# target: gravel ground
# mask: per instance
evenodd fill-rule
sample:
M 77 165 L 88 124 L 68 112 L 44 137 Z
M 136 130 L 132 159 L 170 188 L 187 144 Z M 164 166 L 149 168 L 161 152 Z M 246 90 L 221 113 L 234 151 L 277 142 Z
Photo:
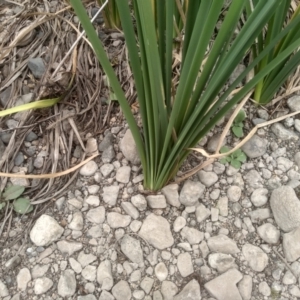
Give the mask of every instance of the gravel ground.
M 124 127 L 111 127 L 98 141 L 92 138 L 87 143 L 90 152 L 98 149 L 101 153 L 99 159 L 91 161 L 81 168 L 76 185 L 63 197 L 54 201 L 52 206 L 36 219 L 26 241 L 17 241 L 12 247 L 4 249 L 1 254 L 0 283 L 0 298 L 7 300 L 29 299 L 128 300 L 132 299 L 159 300 L 195 300 L 300 299 L 300 202 L 298 198 L 300 182 L 299 119 L 289 118 L 284 121 L 259 130 L 242 148 L 249 158 L 239 170 L 216 161 L 181 184 L 170 184 L 157 193 L 149 195 L 144 190 L 142 184 L 143 177 L 130 131 Z M 11 243 L 23 230 L 31 215 L 21 218 L 17 216 L 13 219 L 10 231 L 3 234 Z M 288 100 L 287 104 L 290 111 L 300 110 L 300 96 Z M 269 115 L 259 109 L 252 117 L 253 124 L 258 119 L 267 119 Z M 215 147 L 217 133 L 205 140 L 207 150 Z M 39 155 L 32 160 L 35 167 L 40 167 Z M 227 140 L 234 144 L 234 138 L 228 135 Z M 21 168 L 25 161 L 17 161 Z M 26 144 L 31 148 L 33 141 Z

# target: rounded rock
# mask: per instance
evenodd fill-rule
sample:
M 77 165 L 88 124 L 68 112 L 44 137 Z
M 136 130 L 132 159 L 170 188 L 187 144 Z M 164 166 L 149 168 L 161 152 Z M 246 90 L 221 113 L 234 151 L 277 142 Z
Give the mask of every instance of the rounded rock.
M 230 186 L 227 191 L 227 196 L 229 200 L 229 201 L 234 202 L 236 202 L 240 200 L 242 192 L 240 187 L 238 186 Z
M 259 207 L 265 205 L 267 203 L 268 199 L 267 194 L 268 196 L 268 190 L 265 188 L 261 188 L 254 190 L 254 191 L 251 196 L 251 202 L 252 202 L 254 206 Z
M 166 279 L 168 275 L 168 270 L 166 266 L 163 262 L 158 263 L 155 267 L 155 274 L 158 279 L 158 280 L 162 281 L 166 280 Z
M 269 223 L 265 223 L 257 228 L 257 231 L 260 237 L 266 242 L 271 244 L 275 244 L 279 241 L 280 235 L 280 231 L 273 225 Z
M 92 160 L 88 162 L 83 166 L 82 166 L 79 173 L 81 174 L 79 175 L 86 176 L 90 176 L 94 175 L 98 168 L 98 166 L 96 162 Z

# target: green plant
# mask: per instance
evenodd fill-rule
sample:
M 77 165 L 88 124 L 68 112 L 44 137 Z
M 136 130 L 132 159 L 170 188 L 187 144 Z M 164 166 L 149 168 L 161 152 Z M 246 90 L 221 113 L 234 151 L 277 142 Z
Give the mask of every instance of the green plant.
M 103 15 L 106 28 L 116 29 L 120 29 L 121 27 L 120 17 L 119 14 L 115 0 L 109 0 L 103 11 Z M 102 6 L 105 2 L 107 0 L 97 0 L 99 6 Z
M 295 48 L 286 58 L 271 71 L 259 81 L 255 88 L 254 99 L 258 104 L 266 104 L 272 99 L 275 94 L 297 67 L 300 62 L 300 48 Z M 297 8 L 291 18 L 287 22 L 286 19 L 289 14 L 289 8 L 290 10 L 292 0 L 287 0 L 283 1 L 278 1 L 277 7 L 275 12 L 266 25 L 261 31 L 257 37 L 257 43 L 253 43 L 252 48 L 251 46 L 253 58 L 254 59 L 267 47 L 271 44 L 274 38 L 278 35 L 299 17 L 300 13 L 300 4 Z M 268 64 L 286 50 L 292 44 L 300 38 L 299 26 L 290 29 L 287 34 L 282 37 L 272 48 L 260 63 L 255 67 L 255 73 L 258 73 L 269 65 Z M 246 11 L 249 18 L 260 1 L 258 0 L 247 1 Z M 251 4 L 252 1 L 253 7 Z
M 231 129 L 235 136 L 239 138 L 243 137 L 244 133 L 243 132 L 243 121 L 245 120 L 246 116 L 246 114 L 244 110 L 240 110 L 233 122 Z
M 20 197 L 23 193 L 25 189 L 23 186 L 14 185 L 10 185 L 12 186 L 7 187 L 1 195 L 0 193 L 0 211 L 7 205 L 11 205 L 10 201 L 13 200 L 12 206 L 13 208 L 17 213 L 24 214 L 31 212 L 33 210 L 33 206 L 30 204 L 30 200 L 24 197 Z
M 228 162 L 232 166 L 237 169 L 238 169 L 242 166 L 240 165 L 247 160 L 247 157 L 245 153 L 240 149 L 237 150 L 227 156 L 220 159 L 220 163 L 225 164 Z M 230 149 L 230 148 L 226 146 L 224 146 L 220 149 L 220 153 L 225 153 L 231 150 Z
M 181 68 L 178 82 L 173 82 L 172 73 L 173 45 L 173 18 L 175 7 L 175 0 L 157 1 L 154 9 L 152 0 L 132 0 L 133 8 L 130 7 L 128 1 L 116 0 L 127 47 L 139 103 L 142 126 L 138 127 L 113 68 L 80 0 L 70 0 L 72 5 L 87 35 L 116 95 L 135 140 L 143 169 L 145 189 L 158 190 L 174 177 L 191 150 L 235 104 L 239 102 L 267 75 L 287 58 L 300 44 L 299 38 L 276 56 L 229 100 L 228 96 L 290 30 L 300 25 L 300 19 L 297 15 L 283 31 L 271 39 L 270 43 L 258 54 L 232 84 L 227 87 L 228 78 L 235 68 L 245 59 L 247 52 L 276 11 L 278 4 L 286 0 L 259 0 L 237 35 L 235 30 L 248 0 L 232 0 L 216 36 L 216 28 L 224 4 L 223 0 L 197 1 L 189 2 L 184 29 L 185 33 L 181 51 Z

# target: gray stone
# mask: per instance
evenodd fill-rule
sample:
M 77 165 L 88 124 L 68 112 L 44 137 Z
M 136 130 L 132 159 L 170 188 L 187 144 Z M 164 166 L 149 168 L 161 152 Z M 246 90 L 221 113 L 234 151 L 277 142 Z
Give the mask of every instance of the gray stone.
M 229 80 L 229 84 L 231 85 L 243 72 L 246 68 L 244 64 L 239 64 L 233 71 L 230 75 Z M 241 84 L 240 82 L 238 86 L 242 85 Z
M 218 252 L 228 254 L 235 254 L 239 252 L 241 252 L 240 251 L 237 246 L 235 241 L 234 241 L 225 235 L 221 234 L 219 234 L 219 235 L 211 237 L 207 240 L 207 244 L 210 250 L 214 252 Z
M 294 122 L 294 127 L 297 132 L 300 132 L 300 120 L 299 119 L 295 119 Z
M 258 286 L 258 289 L 261 294 L 266 297 L 270 296 L 271 294 L 271 290 L 268 284 L 266 283 L 268 282 L 262 281 L 264 282 L 260 282 Z
M 177 294 L 178 290 L 177 286 L 173 282 L 169 281 L 163 281 L 161 287 L 161 293 L 163 296 L 163 300 L 174 300 L 173 296 L 174 297 Z
M 249 212 L 249 217 L 250 215 L 251 221 L 254 223 L 258 223 L 256 222 L 262 221 L 271 217 L 271 213 L 269 208 L 262 208 L 264 209 L 259 209 L 252 211 Z
M 278 240 L 279 242 L 280 235 L 280 231 L 273 225 L 269 223 L 265 223 L 257 228 L 257 231 L 260 237 L 266 242 L 270 244 L 277 244 Z
M 16 166 L 20 166 L 24 161 L 24 154 L 22 152 L 18 152 L 14 160 L 14 165 Z
M 157 278 L 159 281 L 163 281 L 167 278 L 168 274 L 168 270 L 166 266 L 163 262 L 161 262 L 156 265 L 154 271 L 155 269 L 155 274 Z
M 285 172 L 286 172 L 290 169 L 292 168 L 293 164 L 293 162 L 288 159 L 284 157 L 278 157 L 276 161 L 277 161 L 277 168 L 282 171 Z
M 113 146 L 109 146 L 108 148 L 103 151 L 101 158 L 103 163 L 110 163 L 115 157 L 115 152 Z
M 136 270 L 132 272 L 130 276 L 130 282 L 137 282 L 141 280 L 141 272 L 140 270 Z
M 70 297 L 74 295 L 76 291 L 76 280 L 75 275 L 73 270 L 69 269 L 66 269 L 62 274 L 59 279 L 57 288 L 58 294 L 62 297 Z
M 268 199 L 267 194 L 268 196 L 268 190 L 264 188 L 260 188 L 255 190 L 254 191 L 251 196 L 251 202 L 252 202 L 254 206 L 259 207 L 265 205 L 267 203 Z
M 226 197 L 222 197 L 218 200 L 217 205 L 218 210 L 219 208 L 219 212 L 220 216 L 225 217 L 229 216 L 228 215 L 228 198 Z
M 28 67 L 32 73 L 35 78 L 40 79 L 41 79 L 45 72 L 46 72 L 46 68 L 43 61 L 40 57 L 36 58 L 29 58 L 28 63 Z
M 97 194 L 100 188 L 100 186 L 95 184 L 93 185 L 91 185 L 87 187 L 89 194 L 93 194 L 91 195 Z
M 287 104 L 289 108 L 290 108 L 292 112 L 295 112 L 300 110 L 300 97 L 299 95 L 295 95 L 288 99 Z
M 159 252 L 156 248 L 155 250 L 150 252 L 150 253 L 147 257 L 147 259 L 152 266 L 156 265 L 158 262 L 158 258 Z
M 224 173 L 226 168 L 225 165 L 218 162 L 215 162 L 213 165 L 213 171 L 218 175 L 220 175 Z
M 84 253 L 84 251 L 81 251 L 78 256 L 78 258 L 77 258 L 79 263 L 80 263 L 83 268 L 97 260 L 97 257 L 94 255 L 90 253 L 88 254 Z
M 82 213 L 79 211 L 73 213 L 72 220 L 70 224 L 68 226 L 71 230 L 75 230 L 80 231 L 83 229 L 84 222 Z
M 20 256 L 16 255 L 17 256 L 14 256 L 7 261 L 4 266 L 5 266 L 6 269 L 9 270 L 15 269 L 21 262 L 22 261 Z
M 187 240 L 191 245 L 198 244 L 202 241 L 204 237 L 204 233 L 194 228 L 189 227 L 185 227 L 181 230 L 181 234 L 182 238 Z
M 256 126 L 257 125 L 265 122 L 265 120 L 260 118 L 254 118 L 251 120 L 254 126 L 255 125 Z
M 3 90 L 0 94 L 0 102 L 2 106 L 2 107 L 6 107 L 7 104 L 10 98 L 11 90 L 12 90 L 12 86 L 10 85 L 9 87 Z
M 274 134 L 279 138 L 282 140 L 292 140 L 290 139 L 298 140 L 299 137 L 298 136 L 294 131 L 287 129 L 280 123 L 276 123 L 272 125 L 271 124 L 271 129 Z
M 300 256 L 300 226 L 297 228 L 296 228 L 290 232 L 283 235 L 283 250 L 287 261 L 292 262 L 296 261 Z
M 120 244 L 122 252 L 133 262 L 139 264 L 144 262 L 143 256 L 143 252 L 139 241 L 129 235 L 123 235 L 125 236 L 121 239 Z
M 112 294 L 104 290 L 103 290 L 100 296 L 99 300 L 115 300 L 115 299 Z
M 40 295 L 45 293 L 50 290 L 53 285 L 53 281 L 50 279 L 46 277 L 44 277 L 36 279 L 34 286 L 34 291 L 36 295 Z
M 99 206 L 99 207 L 92 209 L 90 209 L 87 213 L 86 217 L 88 221 L 93 222 L 91 223 L 102 224 L 105 220 L 105 207 L 103 206 Z
M 181 292 L 177 294 L 174 298 L 174 300 L 199 300 L 201 299 L 200 286 L 198 282 L 194 279 L 193 279 L 187 283 L 184 287 Z
M 138 155 L 136 144 L 133 138 L 131 131 L 128 129 L 125 134 L 120 143 L 120 149 L 122 152 L 125 158 L 133 164 L 138 164 L 140 163 L 140 159 Z
M 98 151 L 97 142 L 95 138 L 88 138 L 86 142 L 86 152 L 88 156 L 90 156 L 98 153 Z
M 133 220 L 130 225 L 130 229 L 134 232 L 136 233 L 141 228 L 142 224 L 142 222 L 137 220 Z
M 270 202 L 271 207 L 275 220 L 278 225 L 283 231 L 288 232 L 300 226 L 300 202 L 296 195 L 296 194 L 293 188 L 289 186 L 283 186 L 274 190 L 271 195 Z
M 267 144 L 268 144 L 267 140 L 265 140 L 261 138 L 257 135 L 254 135 L 251 139 L 246 142 L 241 148 L 249 158 L 255 158 L 260 157 L 266 153 L 267 149 Z
M 70 256 L 74 253 L 81 250 L 83 247 L 82 243 L 69 241 L 65 240 L 62 240 L 57 242 L 57 246 L 61 253 L 65 254 L 69 256 Z
M 151 290 L 154 283 L 154 279 L 146 276 L 142 281 L 140 285 L 140 287 L 144 290 L 146 294 L 149 294 Z
M 281 182 L 279 177 L 275 176 L 271 178 L 270 178 L 267 183 L 267 187 L 271 190 L 275 189 L 281 186 Z
M 181 204 L 179 200 L 178 185 L 179 184 L 171 184 L 166 186 L 161 190 L 163 194 L 166 198 L 167 203 L 171 205 L 172 206 L 176 207 L 180 207 Z
M 179 200 L 183 205 L 188 206 L 194 206 L 202 196 L 204 192 L 205 188 L 205 186 L 199 182 L 196 182 L 188 180 L 184 183 L 182 190 L 181 189 Z
M 108 260 L 106 260 L 101 262 L 97 270 L 97 282 L 101 285 L 101 289 L 109 291 L 112 288 L 114 280 L 113 279 L 112 273 L 111 262 Z
M 147 207 L 147 203 L 146 199 L 143 195 L 139 194 L 134 196 L 131 199 L 131 203 L 140 211 L 144 211 Z
M 294 124 L 294 119 L 291 117 L 289 117 L 285 119 L 284 122 L 285 127 L 288 127 L 289 128 L 293 126 Z
M 131 168 L 128 166 L 123 166 L 119 168 L 116 173 L 116 180 L 121 183 L 125 183 L 125 184 L 129 182 L 130 178 Z
M 182 277 L 186 277 L 192 274 L 194 271 L 191 255 L 188 253 L 182 253 L 178 255 L 177 262 L 177 266 L 180 273 Z
M 9 296 L 9 292 L 8 289 L 4 283 L 0 280 L 0 297 L 4 297 L 2 298 Z
M 199 204 L 196 209 L 196 212 L 195 213 L 197 222 L 201 223 L 202 222 L 207 219 L 210 215 L 211 214 L 210 210 L 206 208 L 203 204 Z
M 123 215 L 119 213 L 113 212 L 111 212 L 107 214 L 107 222 L 110 227 L 113 228 L 127 227 L 130 223 L 131 221 L 131 217 L 127 215 Z
M 77 300 L 97 300 L 97 299 L 94 295 L 90 294 L 83 296 L 78 296 Z M 109 300 L 109 298 L 106 299 Z
M 93 282 L 96 278 L 96 266 L 93 266 L 89 265 L 87 266 L 83 269 L 81 274 L 84 279 L 88 281 L 92 281 Z
M 236 202 L 240 200 L 242 192 L 241 188 L 238 186 L 233 186 L 235 185 L 231 186 L 230 186 L 227 191 L 227 196 L 229 200 L 229 201 L 234 202 Z
M 216 269 L 219 273 L 223 273 L 230 269 L 234 267 L 235 263 L 235 261 L 234 259 L 231 255 L 222 253 L 213 253 L 208 256 L 208 262 L 210 267 Z
M 37 219 L 31 231 L 30 232 L 30 237 L 33 243 L 37 246 L 45 246 L 51 244 L 51 243 L 56 241 L 60 238 L 63 233 L 64 229 L 59 225 L 55 219 L 50 216 L 44 214 Z
M 75 272 L 78 274 L 81 273 L 82 269 L 82 267 L 80 263 L 75 260 L 75 259 L 71 257 L 70 259 L 69 257 L 69 263 L 71 267 L 74 271 Z
M 282 283 L 286 285 L 291 285 L 297 283 L 297 278 L 293 275 L 291 271 L 288 270 L 284 275 L 282 279 Z
M 115 206 L 117 202 L 119 191 L 119 186 L 106 186 L 108 187 L 103 187 L 103 195 L 102 193 L 103 201 L 106 203 L 111 206 Z
M 298 167 L 299 169 L 300 167 L 300 152 L 297 152 L 294 157 L 294 160 L 296 164 Z
M 167 207 L 166 200 L 165 196 L 163 195 L 150 195 L 146 197 L 147 202 L 150 208 L 157 209 L 162 209 Z
M 182 216 L 178 216 L 175 220 L 173 224 L 173 228 L 174 232 L 178 232 L 183 228 L 185 227 L 186 223 L 186 219 L 183 217 Z
M 148 215 L 144 221 L 142 226 L 139 232 L 139 235 L 154 247 L 160 250 L 170 247 L 174 244 L 174 239 L 171 232 L 169 222 L 164 218 L 160 216 L 156 216 L 156 215 L 152 213 L 152 214 Z
M 93 195 L 89 195 L 85 200 L 86 203 L 91 206 L 95 207 L 99 206 L 100 202 L 99 196 Z
M 220 140 L 220 135 L 216 134 L 218 135 L 213 135 L 209 140 L 207 147 L 207 151 L 213 153 L 216 151 L 218 144 Z M 224 146 L 226 143 L 226 139 L 224 139 L 221 146 Z
M 199 248 L 202 254 L 202 257 L 205 258 L 207 257 L 209 253 L 209 249 L 207 245 L 206 241 L 202 241 L 200 245 L 199 244 Z
M 207 187 L 209 187 L 216 183 L 218 181 L 218 177 L 216 173 L 212 172 L 207 172 L 203 170 L 202 170 L 198 172 L 198 177 L 201 182 L 202 183 Z
M 146 298 L 144 298 L 145 296 L 145 292 L 142 290 L 134 290 L 132 296 L 133 294 L 133 298 L 136 299 L 141 300 Z
M 96 226 L 92 226 L 86 233 L 86 236 L 90 238 L 98 238 L 103 236 L 102 226 L 100 225 L 94 225 Z
M 112 293 L 116 300 L 130 300 L 131 298 L 131 290 L 127 282 L 123 280 L 120 280 L 112 289 Z
M 45 265 L 37 265 L 39 264 L 35 265 L 31 271 L 32 278 L 34 279 L 39 278 L 44 276 L 48 270 L 50 266 L 49 264 Z
M 131 202 L 122 202 L 121 205 L 125 212 L 129 215 L 134 219 L 135 219 L 135 220 L 139 218 L 139 212 Z
M 105 178 L 107 178 L 111 173 L 114 169 L 114 166 L 112 164 L 108 163 L 105 164 L 104 164 L 100 167 L 100 171 L 104 177 Z
M 242 298 L 236 285 L 242 279 L 243 275 L 237 270 L 233 268 L 229 270 L 221 275 L 208 282 L 204 285 L 205 289 L 215 298 L 218 300 L 242 300 Z
M 17 128 L 19 122 L 17 120 L 13 119 L 9 119 L 5 122 L 6 124 L 9 129 L 13 129 Z
M 247 184 L 251 187 L 255 189 L 263 187 L 262 184 L 263 181 L 259 173 L 255 170 L 250 170 L 246 175 L 245 177 L 244 177 Z
M 25 291 L 29 282 L 30 280 L 31 282 L 31 276 L 30 272 L 28 268 L 22 268 L 19 272 L 16 279 L 17 281 L 17 286 L 19 290 L 24 291 Z
M 268 264 L 268 257 L 266 253 L 260 248 L 256 246 L 249 244 L 245 244 L 242 249 L 242 252 L 248 264 L 252 270 L 258 272 L 262 272 Z
M 79 173 L 81 174 L 79 175 L 86 176 L 91 176 L 95 174 L 98 168 L 98 166 L 96 162 L 92 160 L 88 162 L 83 166 L 81 167 Z
M 108 132 L 102 141 L 100 142 L 98 147 L 99 151 L 103 152 L 105 150 L 109 147 L 113 145 L 113 143 L 114 137 L 112 133 Z
M 153 292 L 153 298 L 150 298 L 146 299 L 145 297 L 145 300 L 152 300 L 150 299 L 155 300 L 164 300 L 162 295 L 160 291 L 158 290 L 157 290 Z
M 294 285 L 290 287 L 289 292 L 292 296 L 294 296 L 298 298 L 300 298 L 300 288 L 297 286 Z
M 238 289 L 243 300 L 250 300 L 252 295 L 252 285 L 253 287 L 252 277 L 249 275 L 244 275 L 242 279 L 238 284 Z

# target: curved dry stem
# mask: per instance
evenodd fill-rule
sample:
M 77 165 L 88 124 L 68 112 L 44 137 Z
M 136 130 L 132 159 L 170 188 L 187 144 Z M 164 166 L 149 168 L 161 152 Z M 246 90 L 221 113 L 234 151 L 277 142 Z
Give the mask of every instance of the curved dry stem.
M 48 179 L 60 177 L 68 174 L 73 172 L 79 168 L 84 165 L 91 160 L 98 156 L 100 154 L 95 154 L 88 158 L 83 161 L 77 165 L 71 168 L 61 172 L 50 174 L 29 175 L 6 173 L 4 173 L 0 172 L 0 177 L 18 178 L 37 179 Z

